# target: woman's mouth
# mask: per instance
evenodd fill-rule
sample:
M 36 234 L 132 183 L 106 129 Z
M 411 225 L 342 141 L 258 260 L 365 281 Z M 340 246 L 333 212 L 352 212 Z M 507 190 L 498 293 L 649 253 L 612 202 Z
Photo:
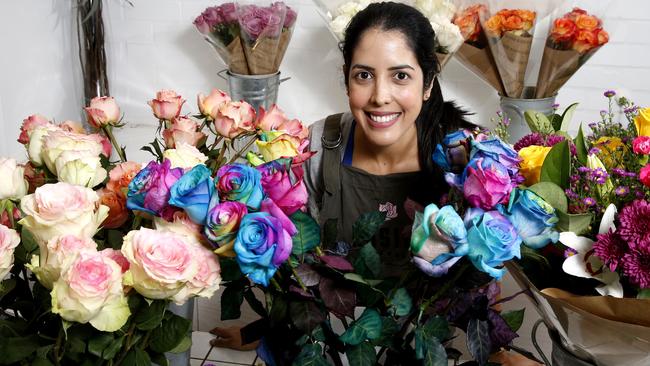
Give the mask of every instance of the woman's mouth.
M 387 128 L 391 126 L 397 122 L 401 113 L 388 113 L 384 112 L 380 113 L 376 112 L 366 112 L 367 119 L 370 125 L 375 128 Z

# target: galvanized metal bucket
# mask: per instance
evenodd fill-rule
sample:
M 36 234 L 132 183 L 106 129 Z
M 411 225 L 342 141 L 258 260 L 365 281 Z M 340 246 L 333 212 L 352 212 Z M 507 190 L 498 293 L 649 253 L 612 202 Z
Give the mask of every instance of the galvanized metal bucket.
M 513 98 L 501 96 L 500 106 L 502 111 L 510 120 L 508 131 L 510 135 L 510 142 L 513 143 L 517 141 L 522 137 L 531 132 L 525 119 L 524 113 L 529 110 L 534 110 L 548 116 L 554 112 L 554 106 L 557 94 L 551 97 L 539 99 L 533 99 L 535 95 L 535 87 L 525 87 L 523 94 L 523 98 Z
M 250 104 L 258 111 L 260 106 L 267 110 L 277 102 L 278 90 L 281 83 L 291 78 L 288 77 L 281 79 L 279 70 L 277 73 L 266 75 L 244 75 L 232 73 L 228 70 L 221 70 L 218 74 L 221 78 L 227 81 L 229 86 L 230 95 L 233 100 L 243 100 Z
M 177 315 L 192 321 L 193 319 L 195 300 L 194 298 L 191 298 L 182 305 L 177 305 L 173 303 L 168 306 L 168 310 Z M 191 348 L 186 351 L 181 353 L 165 353 L 165 356 L 169 362 L 168 365 L 171 366 L 190 366 Z M 189 335 L 191 340 L 191 329 Z

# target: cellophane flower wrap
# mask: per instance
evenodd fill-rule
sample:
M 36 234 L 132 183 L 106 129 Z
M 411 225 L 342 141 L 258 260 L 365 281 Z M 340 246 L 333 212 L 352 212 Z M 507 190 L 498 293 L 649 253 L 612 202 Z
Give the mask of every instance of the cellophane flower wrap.
M 510 269 L 522 287 L 530 289 L 538 304 L 538 310 L 549 327 L 558 333 L 569 350 L 586 360 L 597 360 L 604 365 L 648 363 L 647 350 L 631 339 L 648 341 L 650 337 L 650 321 L 643 310 L 648 306 L 650 268 L 642 263 L 648 258 L 647 239 L 649 235 L 645 213 L 649 208 L 647 175 L 648 153 L 646 146 L 649 111 L 608 89 L 604 94 L 608 107 L 600 112 L 600 121 L 579 128 L 574 139 L 567 134 L 571 116 L 578 104 L 570 105 L 563 113 L 550 116 L 539 115 L 531 120 L 532 133 L 515 144 L 524 167 L 534 168 L 525 179 L 529 189 L 546 198 L 557 214 L 556 230 L 560 232 L 558 242 L 536 251 L 537 255 L 517 263 Z M 532 236 L 533 242 L 546 236 L 544 227 L 540 226 L 541 236 Z M 587 17 L 597 26 L 597 19 L 582 13 Z M 589 324 L 603 324 L 598 330 Z M 574 328 L 586 330 L 574 333 Z
M 551 14 L 551 23 L 545 45 L 536 90 L 536 98 L 544 98 L 553 96 L 601 47 L 609 42 L 610 37 L 603 19 L 602 6 L 590 7 L 589 2 L 577 1 L 570 5 L 560 7 Z
M 228 66 L 230 72 L 243 75 L 264 75 L 277 73 L 291 38 L 297 16 L 296 9 L 289 6 L 282 2 L 248 1 L 250 2 L 230 2 L 207 8 L 194 20 L 195 27 L 215 49 L 224 64 Z
M 10 364 L 65 364 L 72 363 L 130 365 L 140 359 L 165 365 L 165 352 L 183 352 L 190 348 L 191 320 L 171 313 L 168 304 L 182 305 L 194 297 L 212 297 L 221 286 L 223 273 L 227 284 L 226 296 L 233 286 L 269 286 L 279 268 L 287 265 L 299 227 L 295 217 L 304 217 L 307 194 L 302 178 L 302 165 L 312 154 L 307 147 L 307 130 L 299 120 L 287 118 L 277 106 L 258 114 L 245 102 L 232 101 L 226 93 L 216 89 L 206 96 L 199 94 L 195 114 L 183 113 L 186 100 L 173 90 L 159 90 L 148 103 L 159 127 L 153 142 L 143 148 L 156 158 L 144 164 L 128 161 L 112 131 L 126 125 L 113 98 L 96 98 L 86 110 L 92 131 L 88 133 L 79 122 L 67 121 L 57 124 L 40 115 L 26 117 L 18 141 L 26 146 L 30 162 L 22 164 L 14 159 L 0 158 L 0 169 L 8 179 L 0 191 L 0 305 L 2 320 L 0 351 Z M 268 147 L 269 153 L 257 150 L 257 143 L 288 147 L 292 149 Z

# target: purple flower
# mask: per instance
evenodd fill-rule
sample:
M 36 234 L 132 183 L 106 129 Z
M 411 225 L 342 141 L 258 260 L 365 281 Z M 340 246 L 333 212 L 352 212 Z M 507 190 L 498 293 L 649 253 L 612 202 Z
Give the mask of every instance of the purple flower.
M 582 166 L 578 168 L 578 171 L 581 173 L 591 173 L 592 169 L 589 168 L 584 166 Z
M 519 151 L 526 147 L 535 145 L 540 146 L 544 146 L 544 138 L 539 132 L 535 132 L 530 134 L 526 135 L 519 140 L 514 146 L 515 151 Z
M 173 209 L 168 202 L 170 198 L 170 189 L 175 182 L 183 176 L 183 168 L 177 168 L 171 169 L 171 162 L 166 158 L 163 163 L 151 162 L 135 176 L 128 186 L 127 201 L 127 208 L 146 212 L 156 216 L 160 216 L 164 218 L 170 218 L 173 213 Z
M 615 271 L 619 265 L 624 254 L 628 251 L 627 244 L 621 239 L 619 235 L 611 230 L 605 234 L 597 234 L 597 240 L 594 244 L 593 248 L 596 256 L 597 256 L 609 267 L 611 271 Z
M 604 96 L 608 98 L 610 98 L 616 95 L 616 92 L 613 90 L 608 90 L 604 92 Z
M 627 195 L 630 191 L 629 187 L 624 186 L 620 186 L 615 189 L 615 194 L 618 196 L 623 196 Z
M 255 41 L 263 34 L 269 37 L 278 37 L 282 25 L 281 22 L 286 12 L 286 6 L 264 7 L 260 7 L 253 5 L 248 5 L 240 7 L 239 10 L 238 19 L 243 32 L 250 40 Z
M 471 207 L 479 207 L 485 210 L 491 210 L 498 204 L 507 202 L 511 192 L 515 185 L 512 180 L 506 167 L 499 162 L 488 158 L 480 158 L 472 161 L 466 170 L 466 178 L 463 185 L 464 195 Z
M 602 151 L 600 149 L 596 147 L 591 147 L 593 148 L 589 149 L 588 153 L 591 154 L 598 154 Z
M 613 167 L 612 172 L 614 175 L 625 176 L 626 173 L 625 170 L 624 170 L 620 168 L 614 168 Z
M 587 197 L 583 199 L 583 202 L 586 206 L 591 207 L 596 205 L 596 200 L 594 198 L 590 197 Z
M 491 138 L 484 140 L 478 140 L 476 139 L 471 142 L 472 146 L 470 153 L 470 160 L 475 160 L 481 158 L 487 158 L 498 162 L 506 168 L 511 178 L 514 180 L 519 176 L 519 165 L 521 161 L 517 152 L 509 145 L 497 138 Z
M 620 224 L 617 228 L 617 232 L 623 240 L 627 242 L 631 249 L 645 253 L 650 254 L 650 204 L 644 200 L 635 200 L 621 210 L 619 217 Z
M 625 275 L 629 278 L 631 282 L 637 284 L 641 289 L 650 288 L 650 254 L 646 252 L 645 253 L 634 250 L 625 254 L 622 259 L 623 271 Z

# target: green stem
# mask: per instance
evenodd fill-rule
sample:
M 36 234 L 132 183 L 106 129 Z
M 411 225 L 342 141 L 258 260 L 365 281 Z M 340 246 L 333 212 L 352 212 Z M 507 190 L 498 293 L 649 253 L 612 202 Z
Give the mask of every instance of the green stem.
M 139 215 L 134 215 L 134 219 L 132 225 L 132 230 L 137 230 L 141 227 L 142 217 Z
M 59 366 L 62 355 L 59 355 L 61 344 L 63 340 L 64 334 L 63 326 L 62 324 L 60 330 L 59 328 L 59 333 L 57 337 L 55 345 L 53 350 L 55 366 Z
M 275 279 L 276 278 L 272 278 L 271 277 L 270 282 L 278 292 L 283 292 L 282 288 L 280 286 Z
M 223 139 L 224 138 L 220 135 L 216 135 L 214 143 L 209 147 L 209 150 L 213 150 Z
M 224 142 L 221 147 L 219 153 L 219 154 L 216 160 L 217 166 L 221 165 L 221 162 L 224 158 L 229 140 L 224 140 Z
M 244 151 L 250 148 L 255 141 L 257 141 L 257 136 L 253 136 L 253 138 L 249 140 L 247 144 L 234 155 L 231 159 L 228 164 L 231 164 L 235 162 L 241 155 Z
M 121 363 L 124 359 L 132 346 L 131 342 L 133 334 L 134 333 L 136 325 L 134 321 L 129 328 L 127 332 L 126 342 L 124 350 L 116 362 L 115 365 L 120 365 Z
M 463 263 L 460 269 L 455 273 L 454 277 L 445 283 L 439 290 L 420 306 L 418 317 L 418 324 L 420 321 L 423 313 L 430 305 L 436 301 L 445 294 L 454 286 L 456 282 L 464 273 L 470 266 L 471 264 L 467 263 Z
M 108 126 L 103 126 L 102 129 L 106 135 L 117 152 L 119 157 L 120 157 L 121 162 L 125 162 L 127 161 L 125 153 L 121 146 L 118 143 L 115 137 L 112 132 L 112 128 Z
M 302 281 L 298 274 L 293 266 L 290 266 L 291 268 L 292 273 L 298 283 L 303 291 L 308 292 L 308 290 L 304 283 Z

